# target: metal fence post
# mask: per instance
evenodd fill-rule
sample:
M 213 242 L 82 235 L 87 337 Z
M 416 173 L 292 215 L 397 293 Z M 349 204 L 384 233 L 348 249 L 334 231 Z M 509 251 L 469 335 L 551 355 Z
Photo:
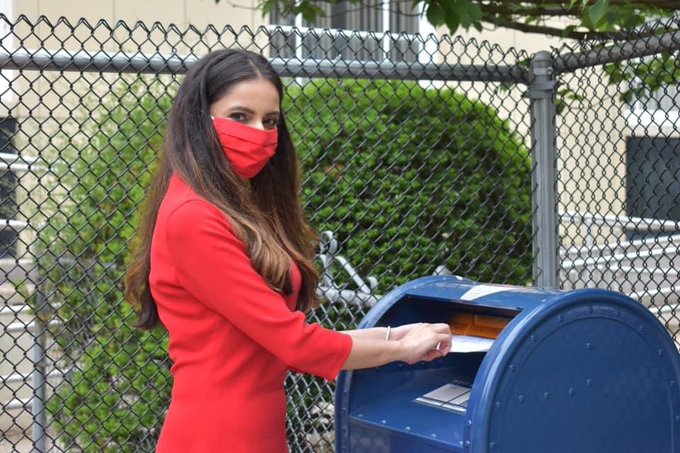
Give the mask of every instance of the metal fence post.
M 531 150 L 533 167 L 532 176 L 533 250 L 534 259 L 533 268 L 533 279 L 535 285 L 543 287 L 558 287 L 557 266 L 558 249 L 556 175 L 556 116 L 555 93 L 556 89 L 554 61 L 550 53 L 545 50 L 535 54 L 531 61 L 530 69 L 532 78 L 527 95 L 531 100 Z
M 41 314 L 45 304 L 45 297 L 42 286 L 42 277 L 39 272 L 36 288 L 36 310 L 34 323 L 35 325 L 33 354 L 34 370 L 32 374 L 33 388 L 32 408 L 33 424 L 32 422 L 33 453 L 44 453 L 47 451 L 46 432 L 48 422 L 45 404 L 46 400 L 46 362 L 45 333 L 47 326 L 42 317 Z

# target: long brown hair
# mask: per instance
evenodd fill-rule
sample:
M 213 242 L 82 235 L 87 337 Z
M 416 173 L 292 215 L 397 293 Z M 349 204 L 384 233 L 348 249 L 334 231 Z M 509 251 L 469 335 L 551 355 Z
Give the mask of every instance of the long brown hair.
M 318 281 L 318 274 L 312 261 L 316 243 L 316 235 L 306 222 L 299 197 L 300 188 L 297 159 L 282 110 L 278 126 L 278 145 L 275 155 L 258 175 L 246 183 L 235 174 L 224 154 L 213 126 L 209 111 L 211 105 L 224 95 L 237 83 L 263 77 L 278 89 L 280 101 L 283 97 L 283 86 L 280 78 L 264 57 L 245 50 L 227 49 L 212 52 L 195 62 L 186 74 L 174 101 L 156 171 L 141 216 L 132 258 L 125 277 L 125 297 L 138 312 L 138 327 L 150 330 L 160 323 L 156 305 L 149 288 L 151 242 L 159 208 L 173 174 L 177 174 L 199 195 L 219 208 L 227 217 L 236 234 L 245 244 L 253 266 L 276 291 L 289 295 L 292 291 L 290 276 L 291 258 L 299 265 L 302 276 L 302 284 L 297 308 L 304 311 L 317 303 L 316 288 Z

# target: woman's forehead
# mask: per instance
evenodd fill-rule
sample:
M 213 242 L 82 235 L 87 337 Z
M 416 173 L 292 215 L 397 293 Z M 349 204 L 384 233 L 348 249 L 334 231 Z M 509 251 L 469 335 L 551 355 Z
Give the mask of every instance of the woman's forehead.
M 241 81 L 233 86 L 222 96 L 215 102 L 213 106 L 220 109 L 228 109 L 238 106 L 247 108 L 256 112 L 269 112 L 278 111 L 280 102 L 278 90 L 270 81 L 264 78 L 259 78 Z

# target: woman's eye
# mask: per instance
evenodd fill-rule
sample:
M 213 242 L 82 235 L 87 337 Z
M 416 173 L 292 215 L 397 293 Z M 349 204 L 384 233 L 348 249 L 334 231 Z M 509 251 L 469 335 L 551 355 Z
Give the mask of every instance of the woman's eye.
M 241 113 L 233 113 L 229 115 L 229 118 L 239 122 L 246 122 L 247 119 L 245 114 Z
M 278 124 L 278 120 L 273 118 L 269 119 L 266 119 L 263 124 L 266 129 L 272 129 L 276 128 Z

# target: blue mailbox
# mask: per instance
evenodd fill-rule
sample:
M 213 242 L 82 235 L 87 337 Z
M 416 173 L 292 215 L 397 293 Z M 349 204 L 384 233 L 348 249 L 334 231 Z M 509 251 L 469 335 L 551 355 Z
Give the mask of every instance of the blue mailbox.
M 413 365 L 398 363 L 372 369 L 341 373 L 336 387 L 336 440 L 338 453 L 424 453 L 429 452 L 516 453 L 525 452 L 548 453 L 655 453 L 680 452 L 680 356 L 666 330 L 648 310 L 635 301 L 616 292 L 594 289 L 563 291 L 475 283 L 452 275 L 420 278 L 402 286 L 383 297 L 362 322 L 360 327 L 386 326 L 417 322 L 447 322 L 454 332 L 493 339 L 487 352 L 453 353 L 432 362 Z

